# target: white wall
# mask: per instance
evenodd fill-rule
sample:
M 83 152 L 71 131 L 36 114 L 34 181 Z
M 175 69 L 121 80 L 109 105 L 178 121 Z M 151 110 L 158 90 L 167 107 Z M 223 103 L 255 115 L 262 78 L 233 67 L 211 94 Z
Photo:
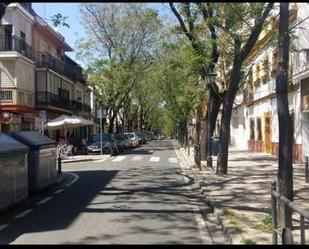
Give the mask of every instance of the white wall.
M 6 9 L 5 15 L 3 17 L 1 21 L 1 24 L 11 24 L 13 25 L 13 29 L 12 34 L 17 36 L 20 37 L 20 31 L 24 32 L 26 35 L 26 41 L 31 47 L 32 45 L 32 40 L 33 42 L 32 33 L 32 24 L 34 21 L 34 17 L 25 10 L 20 4 L 16 3 L 11 3 Z
M 231 125 L 231 146 L 238 149 L 242 150 L 246 150 L 247 149 L 247 145 L 248 135 L 246 121 L 245 117 L 246 106 L 242 106 L 235 109 L 234 108 L 232 112 Z

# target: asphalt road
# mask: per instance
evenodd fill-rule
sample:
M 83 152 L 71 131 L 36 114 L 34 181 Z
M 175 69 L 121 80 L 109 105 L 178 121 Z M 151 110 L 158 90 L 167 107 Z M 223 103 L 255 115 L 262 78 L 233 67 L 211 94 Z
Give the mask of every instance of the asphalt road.
M 0 244 L 6 244 L 195 244 L 210 243 L 208 232 L 202 217 L 200 207 L 207 209 L 193 179 L 186 174 L 184 170 L 185 165 L 180 161 L 170 141 L 155 141 L 148 144 L 114 157 L 110 157 L 105 160 L 98 161 L 63 164 L 63 170 L 72 176 L 67 188 L 60 186 L 52 188 L 14 208 L 0 215 Z

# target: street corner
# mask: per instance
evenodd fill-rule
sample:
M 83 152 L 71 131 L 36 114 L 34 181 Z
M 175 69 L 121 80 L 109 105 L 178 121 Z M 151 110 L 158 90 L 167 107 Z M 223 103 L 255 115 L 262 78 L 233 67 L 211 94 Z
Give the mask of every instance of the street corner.
M 55 185 L 54 186 L 58 189 L 67 188 L 69 187 L 76 182 L 79 178 L 79 176 L 77 174 L 69 172 L 62 172 L 60 176 L 58 178 Z

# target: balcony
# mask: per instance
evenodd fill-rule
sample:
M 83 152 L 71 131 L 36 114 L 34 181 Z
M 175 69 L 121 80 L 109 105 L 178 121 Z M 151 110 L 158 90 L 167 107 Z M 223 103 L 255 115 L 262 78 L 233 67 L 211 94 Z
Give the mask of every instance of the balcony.
M 32 60 L 34 60 L 32 49 L 32 47 L 25 42 L 26 41 L 16 36 L 12 36 L 6 35 L 8 36 L 0 36 L 0 51 L 14 51 L 18 52 L 28 58 Z
M 72 110 L 73 108 L 73 104 L 71 100 L 64 98 L 58 95 L 47 92 L 43 92 L 39 91 L 36 94 L 36 105 L 38 106 L 42 106 L 46 107 L 48 106 L 52 106 L 68 110 Z
M 91 115 L 91 107 L 89 105 L 81 103 L 82 102 L 76 101 L 72 101 L 72 105 L 74 113 L 87 117 L 90 117 Z
M 73 68 L 69 65 L 67 64 L 55 57 L 46 52 L 36 52 L 35 56 L 36 66 L 39 67 L 46 67 L 51 69 L 58 73 L 63 75 L 67 77 L 72 80 L 73 80 L 74 76 L 73 75 Z
M 75 66 L 71 64 L 61 60 L 53 56 L 46 52 L 36 52 L 35 60 L 36 62 L 36 66 L 39 67 L 47 67 L 62 75 L 66 76 L 66 77 L 75 82 L 78 81 L 82 83 L 85 83 L 85 78 L 83 74 L 82 73 L 82 68 L 79 66 Z

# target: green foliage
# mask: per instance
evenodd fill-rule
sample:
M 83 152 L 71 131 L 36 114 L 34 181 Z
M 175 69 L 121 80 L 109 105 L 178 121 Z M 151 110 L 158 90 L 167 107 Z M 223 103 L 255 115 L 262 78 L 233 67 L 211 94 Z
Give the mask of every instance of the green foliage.
M 254 245 L 257 243 L 255 241 L 249 238 L 242 237 L 241 242 L 242 243 L 246 245 Z
M 272 219 L 270 214 L 267 214 L 260 223 L 256 224 L 253 228 L 259 231 L 266 232 L 271 232 L 272 228 Z
M 51 15 L 51 20 L 53 24 L 53 26 L 57 27 L 61 25 L 65 27 L 70 28 L 70 25 L 65 21 L 69 18 L 67 16 L 63 16 L 61 15 L 63 14 L 60 13 L 56 14 L 52 16 Z

